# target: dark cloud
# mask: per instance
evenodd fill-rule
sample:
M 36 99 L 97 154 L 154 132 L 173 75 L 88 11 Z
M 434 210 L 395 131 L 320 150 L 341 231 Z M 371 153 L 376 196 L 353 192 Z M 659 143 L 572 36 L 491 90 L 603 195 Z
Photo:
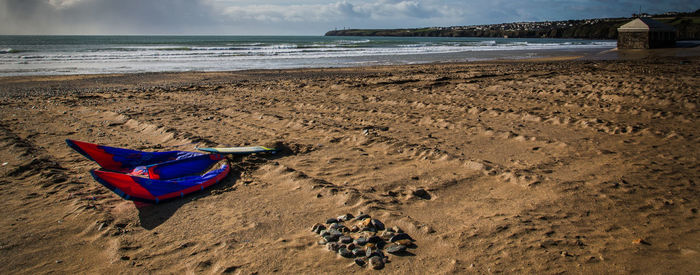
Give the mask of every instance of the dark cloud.
M 206 26 L 216 26 L 218 22 L 212 15 L 213 8 L 198 1 L 180 0 L 122 0 L 118 1 L 108 0 L 101 0 L 57 1 L 52 2 L 45 0 L 0 0 L 6 13 L 5 18 L 0 20 L 5 26 L 0 28 L 3 33 L 111 33 L 180 33 L 188 31 L 197 31 Z
M 553 20 L 630 16 L 641 8 L 643 12 L 658 13 L 669 11 L 694 11 L 700 7 L 696 0 L 659 1 L 647 0 L 525 0 L 521 1 L 499 0 L 339 0 L 332 2 L 316 0 L 298 0 L 292 4 L 276 1 L 267 4 L 263 1 L 241 0 L 0 0 L 0 34 L 320 34 L 335 27 L 384 28 L 462 25 L 526 21 Z

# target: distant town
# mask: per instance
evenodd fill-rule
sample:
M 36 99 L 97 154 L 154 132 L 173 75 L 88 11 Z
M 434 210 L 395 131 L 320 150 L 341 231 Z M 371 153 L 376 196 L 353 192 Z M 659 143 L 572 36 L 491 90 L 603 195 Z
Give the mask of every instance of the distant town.
M 327 32 L 325 36 L 395 36 L 460 37 L 500 37 L 523 38 L 575 38 L 598 39 L 617 39 L 616 29 L 623 24 L 634 18 L 641 17 L 651 17 L 656 20 L 675 27 L 678 31 L 678 39 L 683 40 L 700 40 L 700 10 L 688 13 L 678 12 L 668 12 L 661 14 L 649 14 L 645 13 L 635 14 L 629 18 L 606 18 L 558 21 L 530 22 L 517 22 L 496 24 L 422 28 L 406 29 L 353 29 L 335 30 Z

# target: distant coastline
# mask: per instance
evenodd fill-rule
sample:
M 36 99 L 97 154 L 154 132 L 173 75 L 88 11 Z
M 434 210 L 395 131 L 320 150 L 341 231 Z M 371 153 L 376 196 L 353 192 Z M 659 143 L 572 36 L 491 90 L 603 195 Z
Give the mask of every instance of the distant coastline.
M 617 39 L 617 28 L 634 18 L 609 18 L 559 21 L 531 22 L 522 22 L 482 25 L 416 28 L 408 29 L 356 29 L 334 30 L 327 32 L 325 36 L 382 36 L 405 37 L 496 37 L 519 38 L 569 38 L 592 39 Z M 649 17 L 675 27 L 678 31 L 678 40 L 700 40 L 700 10 L 689 13 L 680 13 L 674 12 L 652 15 L 645 14 L 635 15 Z

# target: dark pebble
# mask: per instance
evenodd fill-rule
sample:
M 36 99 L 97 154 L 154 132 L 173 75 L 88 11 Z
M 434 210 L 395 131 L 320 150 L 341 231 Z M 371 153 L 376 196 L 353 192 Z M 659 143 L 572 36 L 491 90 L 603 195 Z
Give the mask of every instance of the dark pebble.
M 333 223 L 331 224 L 330 224 L 329 228 L 332 229 L 339 229 L 345 226 L 341 225 L 343 224 L 337 223 Z
M 312 232 L 319 234 L 322 230 L 326 229 L 326 227 L 322 224 L 319 223 L 315 224 L 312 228 Z
M 353 242 L 353 238 L 348 236 L 340 236 L 339 238 L 340 242 L 347 244 L 349 244 Z
M 371 218 L 371 216 L 367 214 L 362 214 L 358 216 L 355 219 L 355 220 L 360 221 L 365 220 L 363 219 Z
M 384 263 L 382 258 L 378 256 L 372 256 L 374 257 L 370 257 L 369 260 L 370 266 L 374 269 L 378 270 L 383 268 L 384 267 Z
M 428 192 L 421 188 L 422 189 L 418 189 L 414 191 L 413 190 L 413 195 L 420 198 L 428 200 L 431 199 L 431 195 Z
M 403 252 L 406 250 L 406 246 L 402 245 L 391 245 L 385 248 L 386 252 L 393 254 L 395 254 Z
M 365 256 L 368 258 L 375 256 L 380 256 L 378 257 L 384 258 L 384 254 L 382 253 L 380 249 L 374 248 L 368 248 L 365 252 Z
M 330 251 L 337 252 L 339 250 L 340 246 L 338 243 L 332 242 L 330 242 L 326 244 L 326 248 Z
M 339 237 L 334 235 L 327 235 L 323 237 L 324 240 L 330 243 L 330 242 L 334 242 L 338 241 Z
M 318 234 L 322 236 L 322 237 L 330 234 L 329 231 L 324 229 L 325 230 L 320 230 Z
M 327 231 L 329 234 L 330 235 L 337 237 L 338 237 L 345 235 L 341 232 L 337 230 L 333 229 Z
M 368 243 L 368 242 L 367 238 L 361 237 L 356 239 L 355 238 L 354 242 L 356 245 L 363 246 Z
M 340 247 L 342 248 L 339 248 L 338 252 L 341 256 L 346 258 L 350 258 L 354 257 L 354 254 L 345 247 Z
M 326 224 L 329 224 L 338 223 L 338 220 L 334 218 L 329 218 L 328 220 L 327 218 Z
M 371 221 L 371 225 L 378 230 L 383 230 L 385 229 L 385 225 L 380 221 L 376 219 L 372 219 Z
M 374 243 L 376 244 L 381 242 L 383 240 L 378 236 L 373 236 L 368 239 L 369 244 L 370 243 Z
M 395 241 L 406 239 L 413 240 L 408 234 L 404 233 L 400 233 L 398 234 L 397 234 L 392 237 L 391 236 L 390 242 L 397 242 Z
M 354 260 L 355 264 L 356 264 L 361 267 L 364 267 L 366 263 L 365 262 L 364 260 L 360 258 L 357 258 Z
M 365 251 L 363 249 L 359 248 L 356 248 L 352 250 L 352 253 L 357 257 L 361 257 L 365 255 Z

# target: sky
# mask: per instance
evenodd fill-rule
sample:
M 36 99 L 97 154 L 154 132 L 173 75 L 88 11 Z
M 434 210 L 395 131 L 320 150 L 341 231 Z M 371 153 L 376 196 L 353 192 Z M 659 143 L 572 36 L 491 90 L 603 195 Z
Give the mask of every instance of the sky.
M 303 0 L 291 1 L 271 0 L 56 0 L 0 0 L 0 34 L 6 35 L 19 34 L 140 34 L 251 35 L 322 35 L 329 30 L 349 28 L 407 28 L 441 26 L 452 26 L 516 22 L 618 17 L 628 17 L 639 11 L 650 13 L 662 13 L 668 11 L 694 11 L 700 8 L 699 0 L 511 0 L 343 0 L 339 1 Z

